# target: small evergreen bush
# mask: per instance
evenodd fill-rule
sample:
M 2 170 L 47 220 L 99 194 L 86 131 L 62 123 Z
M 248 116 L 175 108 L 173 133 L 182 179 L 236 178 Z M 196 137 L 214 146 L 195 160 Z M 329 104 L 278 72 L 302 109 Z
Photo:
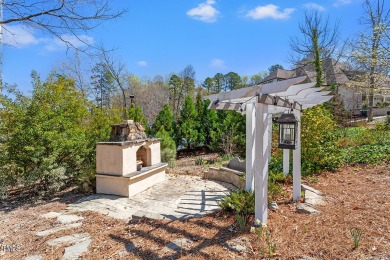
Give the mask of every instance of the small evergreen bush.
M 233 192 L 228 196 L 222 199 L 219 203 L 220 207 L 225 211 L 230 212 L 232 212 L 237 215 L 246 216 L 250 214 L 254 214 L 255 198 L 254 193 L 243 190 L 238 190 L 237 192 Z
M 163 126 L 161 126 L 160 130 L 157 132 L 156 137 L 162 139 L 160 144 L 161 146 L 161 161 L 169 163 L 175 160 L 176 156 L 176 145 L 172 138 L 170 137 L 169 133 L 165 130 Z

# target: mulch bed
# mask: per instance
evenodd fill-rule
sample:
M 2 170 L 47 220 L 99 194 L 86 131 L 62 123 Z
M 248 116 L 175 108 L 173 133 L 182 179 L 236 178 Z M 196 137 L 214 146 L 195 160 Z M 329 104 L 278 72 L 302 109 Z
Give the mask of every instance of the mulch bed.
M 39 216 L 52 210 L 58 212 L 66 208 L 67 203 L 76 199 L 71 196 L 67 199 L 61 197 L 56 200 L 42 203 L 22 205 L 15 208 L 0 208 L 0 244 L 5 245 L 13 244 L 20 245 L 20 250 L 13 252 L 0 252 L 0 259 L 23 259 L 26 255 L 41 254 L 47 259 L 60 259 L 65 247 L 50 247 L 44 242 L 52 238 L 75 233 L 87 232 L 91 235 L 92 241 L 88 253 L 83 255 L 83 259 L 197 259 L 254 259 L 269 258 L 269 253 L 266 240 L 259 240 L 257 235 L 249 232 L 252 219 L 244 231 L 239 228 L 233 215 L 218 212 L 202 218 L 197 218 L 181 221 L 133 220 L 129 223 L 92 212 L 86 212 L 82 214 L 84 218 L 82 227 L 43 238 L 38 238 L 34 233 L 55 226 L 55 220 L 47 220 Z M 279 211 L 269 213 L 268 231 L 270 235 L 268 240 L 276 246 L 274 253 L 275 258 L 286 259 L 390 259 L 390 166 L 375 166 L 355 167 L 345 167 L 334 173 L 325 173 L 308 179 L 309 185 L 323 192 L 327 203 L 317 208 L 322 212 L 318 215 L 303 215 L 296 212 L 294 203 L 287 199 L 279 200 Z M 180 250 L 171 249 L 166 247 L 169 243 L 178 238 L 185 238 L 191 241 L 191 245 Z M 359 248 L 354 250 L 352 237 L 350 232 L 353 228 L 363 231 Z M 232 240 L 246 247 L 246 251 L 238 252 L 228 248 L 227 244 Z

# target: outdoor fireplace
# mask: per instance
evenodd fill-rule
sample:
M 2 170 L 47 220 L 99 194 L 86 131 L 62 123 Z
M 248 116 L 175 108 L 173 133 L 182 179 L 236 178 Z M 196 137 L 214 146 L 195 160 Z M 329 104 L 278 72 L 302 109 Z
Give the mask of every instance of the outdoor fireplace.
M 96 189 L 97 193 L 111 194 L 125 196 L 131 196 L 148 188 L 159 182 L 165 180 L 165 173 L 166 163 L 161 163 L 160 146 L 160 139 L 154 138 L 147 138 L 142 124 L 133 122 L 132 120 L 128 120 L 120 124 L 112 126 L 111 138 L 109 142 L 99 142 L 96 146 Z

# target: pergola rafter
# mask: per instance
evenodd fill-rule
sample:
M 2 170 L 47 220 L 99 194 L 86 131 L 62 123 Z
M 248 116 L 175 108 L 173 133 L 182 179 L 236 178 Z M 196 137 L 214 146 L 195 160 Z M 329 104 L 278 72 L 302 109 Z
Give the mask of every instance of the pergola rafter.
M 218 110 L 232 110 L 246 115 L 246 189 L 250 191 L 255 191 L 255 216 L 256 224 L 267 224 L 268 211 L 267 213 L 268 205 L 267 197 L 268 189 L 268 164 L 271 156 L 272 120 L 272 114 L 280 114 L 287 111 L 293 112 L 298 121 L 297 132 L 296 148 L 293 152 L 293 200 L 295 201 L 299 199 L 301 191 L 301 147 L 300 142 L 301 127 L 300 122 L 301 114 L 301 110 L 309 108 L 328 101 L 332 98 L 329 91 L 322 91 L 323 87 L 314 87 L 316 83 L 310 83 L 300 84 L 307 78 L 304 76 L 277 82 L 220 93 L 204 97 L 212 101 L 209 106 L 209 109 Z M 285 175 L 289 172 L 289 150 L 283 149 L 283 171 Z

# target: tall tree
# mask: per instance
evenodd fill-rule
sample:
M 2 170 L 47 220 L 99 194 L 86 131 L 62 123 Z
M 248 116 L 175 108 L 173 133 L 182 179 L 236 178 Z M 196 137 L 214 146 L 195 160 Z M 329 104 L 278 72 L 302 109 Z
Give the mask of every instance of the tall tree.
M 224 86 L 223 90 L 225 91 L 229 91 L 241 88 L 241 77 L 235 72 L 230 72 L 224 75 Z
M 170 109 L 170 108 L 169 104 L 165 104 L 163 108 L 158 114 L 154 124 L 153 125 L 153 133 L 155 133 L 155 134 L 160 131 L 160 129 L 164 128 L 165 131 L 168 132 L 169 135 L 172 136 L 174 132 L 174 117 Z
M 273 72 L 278 70 L 279 69 L 284 69 L 282 65 L 278 64 L 275 64 L 273 65 L 268 68 L 269 74 L 273 73 Z
M 390 10 L 386 8 L 384 0 L 365 0 L 363 7 L 364 7 L 364 15 L 362 18 L 362 22 L 366 27 L 365 31 L 358 36 L 351 55 L 351 60 L 354 65 L 363 72 L 358 78 L 357 86 L 368 92 L 368 120 L 373 121 L 373 113 L 374 97 L 375 91 L 382 90 L 389 92 L 388 81 L 390 62 L 390 50 L 386 47 L 390 46 L 390 40 L 387 35 L 390 30 Z
M 93 87 L 92 88 L 93 94 L 94 92 L 95 99 L 100 108 L 107 107 L 108 109 L 111 105 L 111 99 L 112 95 L 116 88 L 113 84 L 113 81 L 110 74 L 107 70 L 106 65 L 103 63 L 97 63 L 92 69 L 91 83 Z
M 130 88 L 127 92 L 134 95 L 135 97 L 134 101 L 137 105 L 141 106 L 143 111 L 149 122 L 154 122 L 158 114 L 166 103 L 168 102 L 169 96 L 166 85 L 163 80 L 164 79 L 159 78 L 152 80 L 141 81 L 141 80 L 136 81 L 133 75 L 132 80 L 128 83 Z
M 195 89 L 195 72 L 194 68 L 190 65 L 186 66 L 179 74 L 174 74 L 170 77 L 169 82 L 169 100 L 176 120 L 183 105 L 184 99 L 187 95 L 193 97 Z
M 87 64 L 85 61 L 86 55 L 82 52 L 76 49 L 73 54 L 74 55 L 69 56 L 67 61 L 61 66 L 61 71 L 65 71 L 67 76 L 74 79 L 76 88 L 80 91 L 84 97 L 89 97 L 91 93 L 91 86 L 89 81 L 91 70 L 86 68 Z
M 207 77 L 202 84 L 202 87 L 207 90 L 208 93 L 214 92 L 215 90 L 215 80 L 213 78 Z
M 190 96 L 186 96 L 183 108 L 180 113 L 180 118 L 178 123 L 178 127 L 177 144 L 181 144 L 187 146 L 188 149 L 192 147 L 197 141 L 198 136 L 197 125 L 198 125 L 197 118 L 197 112 L 194 104 Z
M 334 56 L 339 54 L 336 52 L 339 45 L 340 35 L 339 37 L 338 23 L 331 25 L 328 18 L 323 18 L 318 11 L 314 11 L 310 12 L 305 12 L 304 19 L 303 21 L 299 23 L 299 28 L 300 34 L 290 38 L 290 47 L 292 51 L 290 61 L 296 66 L 305 66 L 310 65 L 314 66 L 316 73 L 316 78 L 317 86 L 321 86 L 323 83 L 323 75 L 322 62 L 324 58 L 336 57 Z
M 134 122 L 138 122 L 143 124 L 145 127 L 146 129 L 147 125 L 147 120 L 143 112 L 141 107 L 133 103 L 130 107 L 128 111 L 127 118 L 131 120 L 134 120 Z
M 112 11 L 110 5 L 110 1 L 106 0 L 83 1 L 77 0 L 63 0 L 59 1 L 47 0 L 34 0 L 30 1 L 10 0 L 0 0 L 1 7 L 0 22 L 0 31 L 6 25 L 22 25 L 28 28 L 33 28 L 38 29 L 55 37 L 65 43 L 68 47 L 78 49 L 80 44 L 75 44 L 75 42 L 82 43 L 87 46 L 92 45 L 85 36 L 88 31 L 92 30 L 98 26 L 104 21 L 116 18 L 123 14 L 125 10 Z M 0 46 L 3 41 L 1 32 L 0 34 Z M 0 67 L 2 63 L 2 56 L 0 53 Z M 0 88 L 2 82 L 0 79 Z
M 207 100 L 203 101 L 202 97 L 200 92 L 198 92 L 195 105 L 197 113 L 197 118 L 198 126 L 197 124 L 198 130 L 197 128 L 198 134 L 197 145 L 202 145 L 210 147 L 210 145 L 212 140 L 211 136 L 211 132 L 214 131 L 217 126 L 218 118 L 216 111 L 208 109 L 208 107 L 211 101 Z
M 216 75 L 215 73 L 214 80 L 215 84 L 215 88 L 214 92 L 217 93 L 221 92 L 223 88 L 224 84 L 224 75 L 221 73 L 217 73 Z
M 178 118 L 180 109 L 181 101 L 183 97 L 183 83 L 180 77 L 175 74 L 174 74 L 170 77 L 169 82 L 169 88 L 168 86 L 169 92 L 169 100 L 175 119 L 177 119 Z
M 252 75 L 250 79 L 250 84 L 253 85 L 258 85 L 266 76 L 267 78 L 267 72 L 265 71 L 263 71 L 257 74 Z
M 128 87 L 126 84 L 127 75 L 128 75 L 125 64 L 118 58 L 114 57 L 112 52 L 106 50 L 104 47 L 100 47 L 100 55 L 101 63 L 103 63 L 105 67 L 105 69 L 111 78 L 113 82 L 115 82 L 116 86 L 120 89 L 122 97 L 123 116 L 125 117 L 126 115 L 126 109 L 127 105 L 126 100 L 126 90 Z

